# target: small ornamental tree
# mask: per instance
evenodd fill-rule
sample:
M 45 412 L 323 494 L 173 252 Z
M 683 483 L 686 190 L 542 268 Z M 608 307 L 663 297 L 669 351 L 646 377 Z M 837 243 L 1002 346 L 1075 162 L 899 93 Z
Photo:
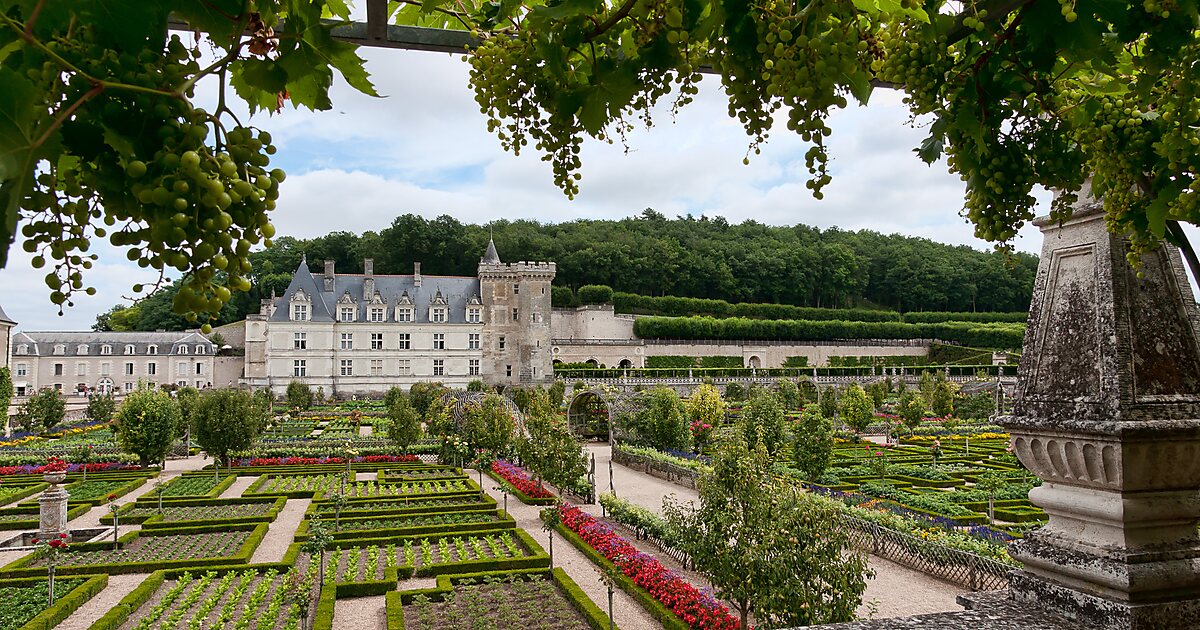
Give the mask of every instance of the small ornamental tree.
M 905 390 L 900 396 L 899 402 L 897 406 L 897 412 L 904 424 L 910 431 L 920 425 L 925 413 L 925 402 L 920 393 L 912 390 Z
M 440 399 L 443 394 L 446 390 L 445 386 L 439 382 L 418 382 L 411 386 L 408 393 L 410 403 L 417 413 L 419 417 L 424 418 L 429 415 L 430 408 L 434 401 Z
M 692 431 L 693 445 L 696 451 L 700 452 L 706 444 L 714 429 L 723 423 L 725 412 L 725 404 L 718 389 L 714 385 L 708 384 L 701 384 L 688 398 L 685 406 Z
M 82 479 L 86 482 L 87 478 L 88 466 L 94 459 L 95 454 L 94 447 L 90 444 L 77 447 L 70 452 L 69 457 L 71 461 L 80 465 L 80 470 L 82 473 Z
M 310 564 L 314 561 L 318 562 L 318 584 L 324 584 L 324 568 L 325 563 L 324 556 L 325 551 L 334 540 L 323 520 L 316 519 L 309 522 L 308 537 L 301 545 L 300 550 L 309 556 Z
M 313 400 L 313 395 L 311 389 L 303 383 L 297 380 L 292 380 L 288 385 L 286 389 L 285 396 L 289 407 L 305 410 L 311 407 Z
M 740 615 L 741 627 L 747 628 L 751 614 L 759 625 L 770 627 L 801 626 L 852 621 L 866 586 L 866 557 L 855 551 L 844 529 L 838 526 L 838 511 L 828 502 L 801 495 L 772 477 L 770 458 L 764 446 L 749 451 L 742 440 L 725 440 L 712 459 L 713 471 L 699 479 L 699 506 L 665 499 L 664 512 L 669 525 L 680 539 L 680 545 L 715 588 L 718 597 L 731 603 Z
M 800 471 L 806 481 L 813 481 L 820 477 L 828 468 L 832 459 L 834 443 L 834 428 L 831 420 L 822 416 L 817 406 L 809 405 L 803 411 L 795 427 L 795 440 L 793 444 L 793 467 Z
M 929 401 L 929 405 L 931 410 L 936 416 L 944 418 L 952 415 L 954 411 L 955 386 L 943 378 L 936 381 L 932 391 L 932 397 Z
M 870 424 L 874 416 L 874 408 L 870 399 L 862 388 L 856 383 L 852 383 L 842 395 L 838 405 L 841 419 L 850 428 L 857 433 L 862 433 Z
M 145 467 L 154 462 L 159 462 L 164 459 L 176 435 L 176 429 L 180 421 L 180 411 L 178 406 L 168 393 L 144 387 L 140 387 L 126 396 L 116 413 L 117 435 L 122 451 L 137 455 L 141 466 Z
M 48 539 L 32 539 L 34 550 L 32 555 L 35 560 L 39 560 L 46 565 L 48 572 L 48 582 L 47 607 L 55 605 L 55 587 L 56 567 L 63 562 L 63 558 L 69 551 L 68 533 L 60 533 L 56 537 Z
M 43 388 L 27 400 L 18 412 L 18 422 L 27 430 L 37 430 L 48 431 L 56 425 L 62 422 L 65 416 L 65 401 L 59 391 L 53 388 Z
M 973 487 L 986 493 L 988 497 L 988 513 L 989 523 L 994 522 L 994 503 L 996 493 L 1007 485 L 1007 481 L 1003 475 L 996 471 L 989 471 L 979 475 Z
M 184 436 L 193 423 L 193 419 L 194 411 L 200 395 L 198 390 L 189 386 L 180 388 L 174 393 L 180 412 L 180 422 L 177 428 L 176 436 Z
M 397 386 L 393 386 L 386 391 L 383 399 L 384 407 L 389 410 L 396 404 L 397 400 L 403 398 L 407 401 L 407 396 L 401 388 Z
M 957 397 L 955 403 L 955 415 L 961 418 L 971 420 L 987 420 L 996 410 L 996 402 L 994 394 L 985 393 Z
M 474 379 L 468 383 L 467 391 L 472 392 L 484 392 L 487 388 L 486 383 L 480 379 Z
M 835 419 L 838 411 L 838 394 L 836 389 L 833 385 L 825 387 L 821 392 L 819 402 L 821 413 L 824 417 L 831 419 Z
M 921 394 L 927 402 L 932 400 L 937 380 L 934 375 L 930 370 L 926 370 L 921 373 L 918 385 Z
M 547 393 L 549 401 L 555 411 L 563 405 L 566 388 L 566 382 L 560 379 L 556 379 L 550 386 Z
M 744 401 L 747 395 L 746 390 L 742 385 L 736 382 L 731 382 L 726 385 L 724 393 L 725 400 L 731 403 Z
M 796 383 L 790 379 L 782 378 L 777 381 L 775 388 L 775 393 L 779 400 L 785 411 L 792 411 L 800 408 L 802 404 L 800 391 Z
M 116 408 L 115 398 L 110 393 L 89 395 L 88 402 L 85 413 L 90 420 L 101 423 L 108 423 L 112 418 Z
M 633 429 L 638 440 L 658 450 L 677 449 L 690 449 L 692 445 L 692 437 L 684 406 L 677 393 L 672 389 L 659 386 L 644 396 L 645 404 L 633 417 Z
M 407 397 L 402 394 L 394 398 L 388 408 L 388 437 L 402 449 L 406 450 L 414 443 L 419 440 L 422 434 L 422 428 L 421 421 L 416 412 L 412 407 Z
M 224 466 L 230 466 L 230 452 L 250 448 L 263 426 L 265 420 L 260 409 L 248 392 L 234 389 L 215 389 L 202 392 L 195 409 L 193 433 L 194 438 L 205 451 Z
M 783 445 L 785 430 L 785 413 L 776 396 L 769 391 L 760 389 L 756 391 L 742 410 L 740 423 L 747 448 L 754 448 L 761 439 L 770 456 L 775 456 Z
M 464 413 L 462 436 L 474 450 L 487 450 L 500 455 L 506 454 L 511 446 L 516 427 L 514 419 L 499 394 L 487 394 L 479 404 L 468 405 Z
M 882 382 L 877 382 L 869 385 L 865 390 L 871 399 L 873 404 L 876 409 L 880 408 L 885 403 L 887 392 L 887 386 Z

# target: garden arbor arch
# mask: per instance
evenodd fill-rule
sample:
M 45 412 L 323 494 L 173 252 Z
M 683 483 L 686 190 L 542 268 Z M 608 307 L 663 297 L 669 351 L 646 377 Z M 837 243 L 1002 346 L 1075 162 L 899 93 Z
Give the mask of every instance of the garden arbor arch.
M 599 387 L 575 390 L 570 399 L 567 409 L 568 427 L 577 435 L 589 436 L 596 435 L 612 442 L 627 435 L 627 428 L 621 425 L 622 418 L 637 412 L 642 406 L 642 392 L 630 392 Z M 597 428 L 592 418 L 599 406 L 607 416 L 607 426 L 598 433 L 589 433 L 589 426 L 593 431 Z

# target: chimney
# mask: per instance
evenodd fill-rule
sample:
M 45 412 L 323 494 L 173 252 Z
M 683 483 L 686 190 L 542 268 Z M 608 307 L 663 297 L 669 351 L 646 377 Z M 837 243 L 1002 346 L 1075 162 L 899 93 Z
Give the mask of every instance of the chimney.
M 421 264 L 419 261 L 414 263 L 414 287 L 421 287 L 422 280 L 421 271 Z
M 334 290 L 335 268 L 335 260 L 324 260 L 324 292 L 331 292 Z
M 365 258 L 363 263 L 365 276 L 363 286 L 363 294 L 362 298 L 364 302 L 369 302 L 373 298 L 375 291 L 375 281 L 373 275 L 373 259 L 369 258 Z

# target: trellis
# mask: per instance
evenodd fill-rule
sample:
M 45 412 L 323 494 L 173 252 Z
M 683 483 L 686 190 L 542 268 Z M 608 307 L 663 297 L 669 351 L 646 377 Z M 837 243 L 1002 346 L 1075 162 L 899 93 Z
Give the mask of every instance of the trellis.
M 634 391 L 630 392 L 599 387 L 594 387 L 574 391 L 567 408 L 568 425 L 573 432 L 579 433 L 578 428 L 585 415 L 581 408 L 590 399 L 597 398 L 602 402 L 608 411 L 609 419 L 608 441 L 620 440 L 628 435 L 626 428 L 622 426 L 619 420 L 630 414 L 638 412 L 644 404 L 642 392 Z
M 479 392 L 460 390 L 450 390 L 443 394 L 441 399 L 454 424 L 455 430 L 461 435 L 464 429 L 464 424 L 467 410 L 470 405 L 479 406 L 489 394 L 485 392 Z M 514 420 L 517 434 L 527 437 L 528 433 L 525 424 L 524 415 L 511 399 L 503 395 L 497 395 L 506 410 Z

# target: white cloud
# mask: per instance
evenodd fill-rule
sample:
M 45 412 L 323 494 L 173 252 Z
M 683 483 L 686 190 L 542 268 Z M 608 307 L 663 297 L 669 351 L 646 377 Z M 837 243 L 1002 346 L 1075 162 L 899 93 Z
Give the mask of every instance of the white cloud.
M 467 82 L 468 68 L 458 57 L 434 53 L 364 50 L 374 81 L 384 99 L 360 95 L 339 81 L 333 91 L 334 110 L 320 114 L 288 108 L 281 114 L 253 116 L 252 124 L 271 131 L 280 150 L 272 162 L 289 171 L 274 219 L 280 234 L 307 238 L 335 230 L 381 230 L 398 214 L 410 212 L 430 217 L 448 213 L 465 222 L 526 218 L 552 222 L 584 218 L 622 218 L 652 207 L 667 215 L 721 215 L 734 222 L 750 219 L 771 224 L 805 224 L 922 236 L 949 243 L 986 247 L 959 216 L 963 184 L 942 165 L 926 166 L 911 151 L 925 135 L 907 124 L 908 115 L 896 92 L 876 91 L 871 106 L 840 111 L 830 119 L 834 132 L 829 147 L 834 177 L 823 201 L 814 201 L 805 186 L 804 143 L 779 123 L 768 144 L 744 166 L 748 140 L 738 123 L 727 116 L 725 98 L 715 77 L 705 78 L 697 99 L 672 122 L 667 103 L 655 113 L 655 128 L 629 133 L 628 147 L 586 141 L 581 195 L 571 202 L 553 186 L 550 167 L 532 150 L 517 157 L 502 151 L 496 138 L 489 134 Z M 101 246 L 102 264 L 87 277 L 99 294 L 79 301 L 66 317 L 58 318 L 41 280 L 17 245 L 12 263 L 0 273 L 4 309 L 26 329 L 82 329 L 129 292 L 131 284 L 153 278 L 124 260 L 123 252 Z M 1017 246 L 1034 252 L 1041 246 L 1035 230 L 1026 229 Z M 201 85 L 199 101 L 216 100 L 212 83 Z

